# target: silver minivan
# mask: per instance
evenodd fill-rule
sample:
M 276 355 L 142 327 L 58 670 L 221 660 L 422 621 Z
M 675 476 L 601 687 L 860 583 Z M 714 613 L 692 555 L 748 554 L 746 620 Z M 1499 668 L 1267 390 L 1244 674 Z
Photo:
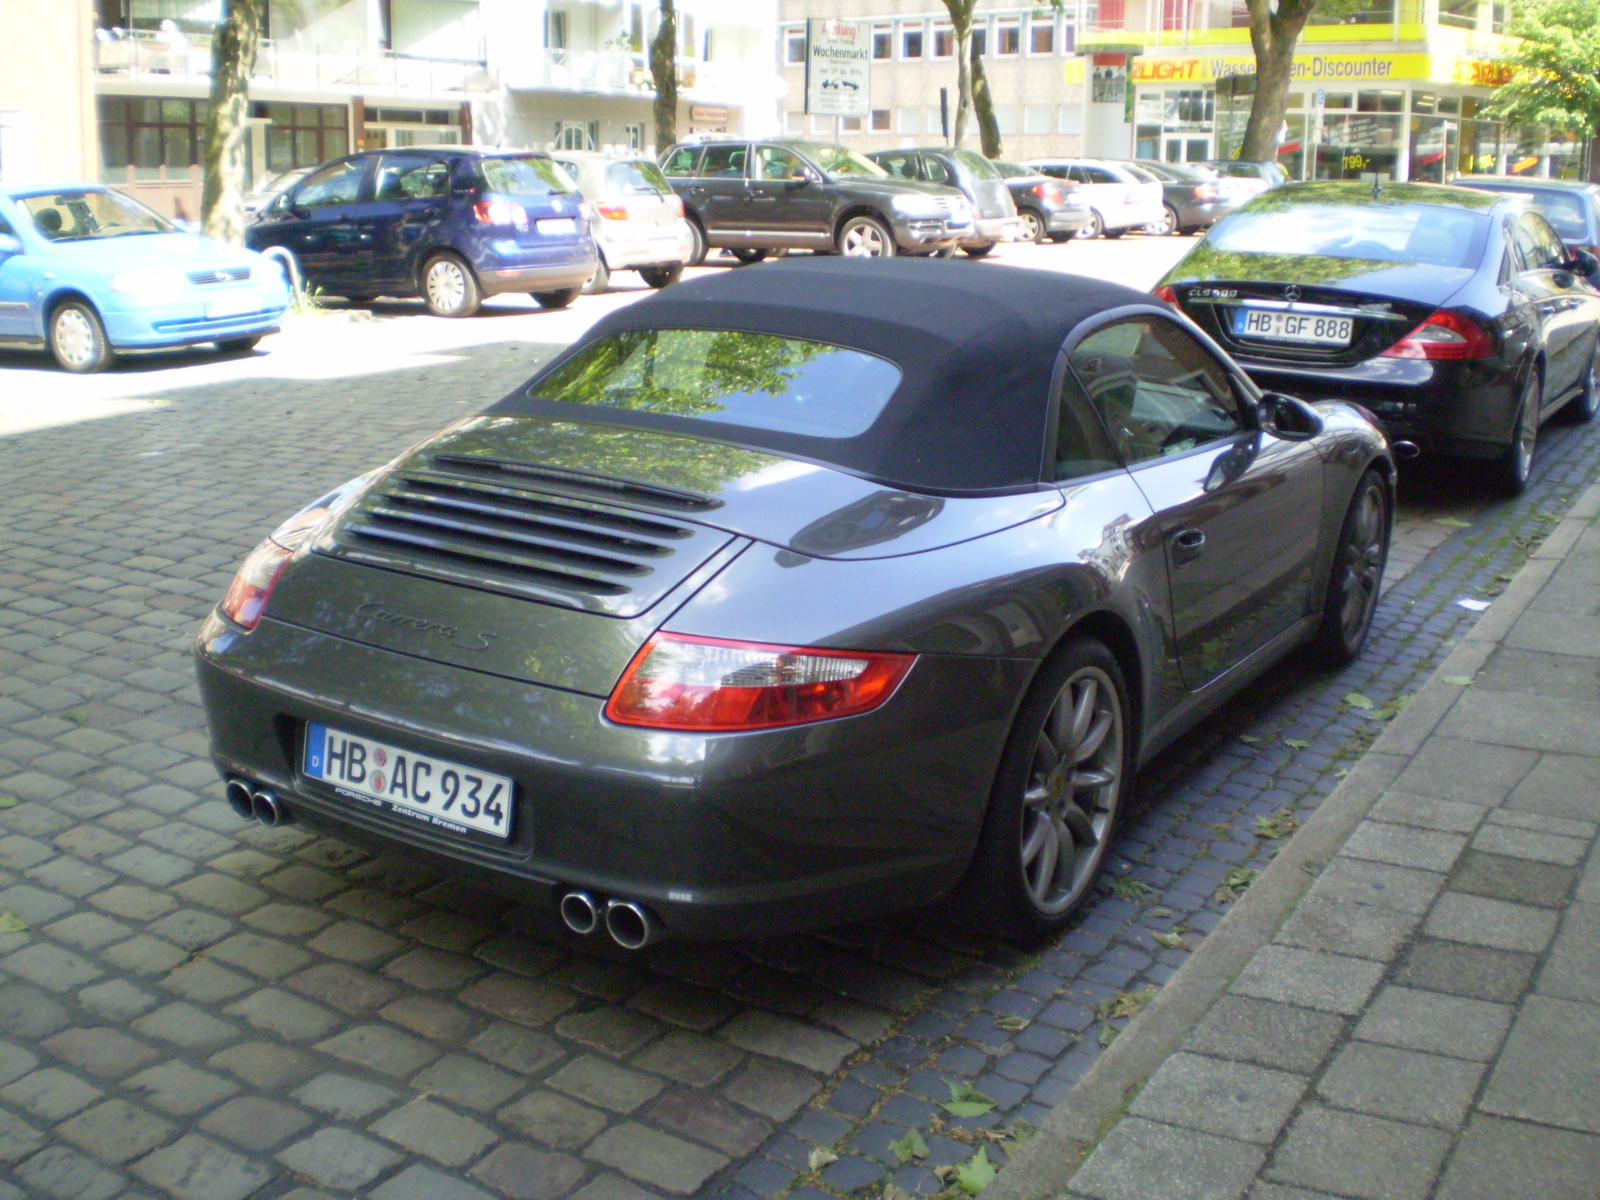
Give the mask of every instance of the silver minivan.
M 682 203 L 655 162 L 640 158 L 615 158 L 592 152 L 558 151 L 551 156 L 573 179 L 592 210 L 591 227 L 599 255 L 599 267 L 585 290 L 591 294 L 607 291 L 612 271 L 636 270 L 647 285 L 659 289 L 677 280 L 694 251 L 695 237 L 685 217 Z

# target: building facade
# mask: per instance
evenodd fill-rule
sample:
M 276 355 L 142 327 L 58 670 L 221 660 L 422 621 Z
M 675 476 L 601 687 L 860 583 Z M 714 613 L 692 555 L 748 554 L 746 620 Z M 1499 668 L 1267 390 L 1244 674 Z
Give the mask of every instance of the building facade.
M 980 0 L 975 25 L 1007 158 L 1070 155 L 1198 161 L 1236 156 L 1254 95 L 1254 61 L 1244 0 L 1065 0 L 1063 7 L 1017 8 L 998 0 Z M 1577 176 L 1586 169 L 1584 143 L 1542 131 L 1507 129 L 1478 115 L 1509 70 L 1495 58 L 1503 47 L 1506 6 L 1498 0 L 1366 0 L 1358 10 L 1337 19 L 1313 17 L 1296 50 L 1288 116 L 1278 138 L 1278 160 L 1295 179 L 1386 178 L 1441 181 L 1463 174 L 1504 172 Z M 897 12 L 887 0 L 781 0 L 778 54 L 787 90 L 782 106 L 785 131 L 831 137 L 835 120 L 804 113 L 805 18 L 820 17 L 867 22 L 874 29 L 869 118 L 839 123 L 840 139 L 867 151 L 943 140 L 939 89 L 954 103 L 956 68 L 948 14 L 941 5 Z
M 461 143 L 537 149 L 558 147 L 651 152 L 655 144 L 647 48 L 659 16 L 652 0 L 266 0 L 265 26 L 251 86 L 246 148 L 248 182 L 253 187 L 290 168 L 316 164 L 358 148 Z M 0 73 L 0 151 L 21 162 L 23 145 L 33 147 L 25 173 L 32 178 L 100 178 L 130 191 L 169 216 L 192 219 L 199 215 L 202 144 L 210 85 L 210 43 L 221 0 L 0 0 L 10 37 Z M 696 129 L 765 134 L 776 131 L 779 82 L 772 63 L 777 0 L 684 0 L 679 5 L 679 132 Z

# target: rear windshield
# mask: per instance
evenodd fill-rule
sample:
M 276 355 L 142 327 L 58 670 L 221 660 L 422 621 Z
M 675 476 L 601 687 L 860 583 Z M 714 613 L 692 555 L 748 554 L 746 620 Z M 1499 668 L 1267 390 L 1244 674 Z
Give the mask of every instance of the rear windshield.
M 866 431 L 877 418 L 901 381 L 901 369 L 885 359 L 858 350 L 773 335 L 727 330 L 656 329 L 623 331 L 591 343 L 543 378 L 534 397 L 538 399 L 624 410 L 818 438 L 849 439 Z
M 1426 204 L 1368 202 L 1364 204 L 1330 204 L 1304 203 L 1245 208 L 1223 219 L 1205 239 L 1211 250 L 1423 264 L 1448 268 L 1474 267 L 1481 259 L 1489 225 L 1487 217 L 1481 213 Z
M 605 186 L 608 193 L 628 195 L 646 195 L 650 194 L 671 195 L 672 190 L 664 175 L 654 164 L 642 161 L 626 161 L 607 165 L 605 176 Z
M 1559 235 L 1566 241 L 1582 243 L 1588 240 L 1589 231 L 1584 199 L 1581 194 L 1563 191 L 1537 191 L 1530 189 L 1527 194 L 1535 208 L 1544 216 Z
M 975 179 L 983 181 L 992 181 L 1004 178 L 991 161 L 971 151 L 965 150 L 954 150 L 953 157 L 970 171 Z
M 495 157 L 478 160 L 478 171 L 486 187 L 492 192 L 510 195 L 538 196 L 569 193 L 575 190 L 574 184 L 552 160 L 529 156 L 525 157 Z

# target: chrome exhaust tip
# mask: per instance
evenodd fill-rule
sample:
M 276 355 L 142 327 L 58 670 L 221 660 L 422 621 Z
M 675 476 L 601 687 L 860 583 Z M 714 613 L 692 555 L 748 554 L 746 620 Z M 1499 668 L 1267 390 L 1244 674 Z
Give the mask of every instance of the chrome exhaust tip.
M 253 808 L 253 795 L 249 784 L 239 778 L 229 778 L 225 785 L 225 799 L 232 810 L 243 820 L 251 820 L 255 815 Z
M 562 921 L 570 931 L 581 936 L 586 936 L 594 932 L 601 922 L 601 909 L 593 897 L 585 891 L 573 890 L 564 894 L 559 901 L 559 910 Z
M 263 825 L 273 827 L 288 824 L 291 819 L 287 806 L 269 789 L 259 789 L 252 794 L 252 815 Z
M 1392 449 L 1397 459 L 1408 460 L 1417 458 L 1421 453 L 1420 447 L 1412 441 L 1403 440 L 1392 443 Z
M 628 950 L 639 950 L 659 939 L 662 933 L 659 923 L 647 909 L 635 902 L 610 900 L 605 908 L 605 922 L 607 931 L 617 945 Z

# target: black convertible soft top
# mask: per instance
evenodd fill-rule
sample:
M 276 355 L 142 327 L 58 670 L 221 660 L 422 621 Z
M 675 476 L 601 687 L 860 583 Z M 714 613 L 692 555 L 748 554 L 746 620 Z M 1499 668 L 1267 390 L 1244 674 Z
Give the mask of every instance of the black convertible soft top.
M 789 259 L 678 284 L 602 319 L 555 364 L 595 341 L 621 331 L 676 328 L 744 330 L 836 344 L 883 357 L 899 366 L 904 377 L 882 412 L 866 431 L 852 438 L 824 438 L 619 409 L 573 405 L 537 399 L 542 373 L 489 411 L 644 426 L 824 462 L 873 479 L 916 490 L 952 493 L 1006 490 L 1036 485 L 1045 459 L 1050 386 L 1061 344 L 1084 319 L 1122 305 L 1154 303 L 1146 292 L 1078 276 L 952 260 L 817 258 Z

